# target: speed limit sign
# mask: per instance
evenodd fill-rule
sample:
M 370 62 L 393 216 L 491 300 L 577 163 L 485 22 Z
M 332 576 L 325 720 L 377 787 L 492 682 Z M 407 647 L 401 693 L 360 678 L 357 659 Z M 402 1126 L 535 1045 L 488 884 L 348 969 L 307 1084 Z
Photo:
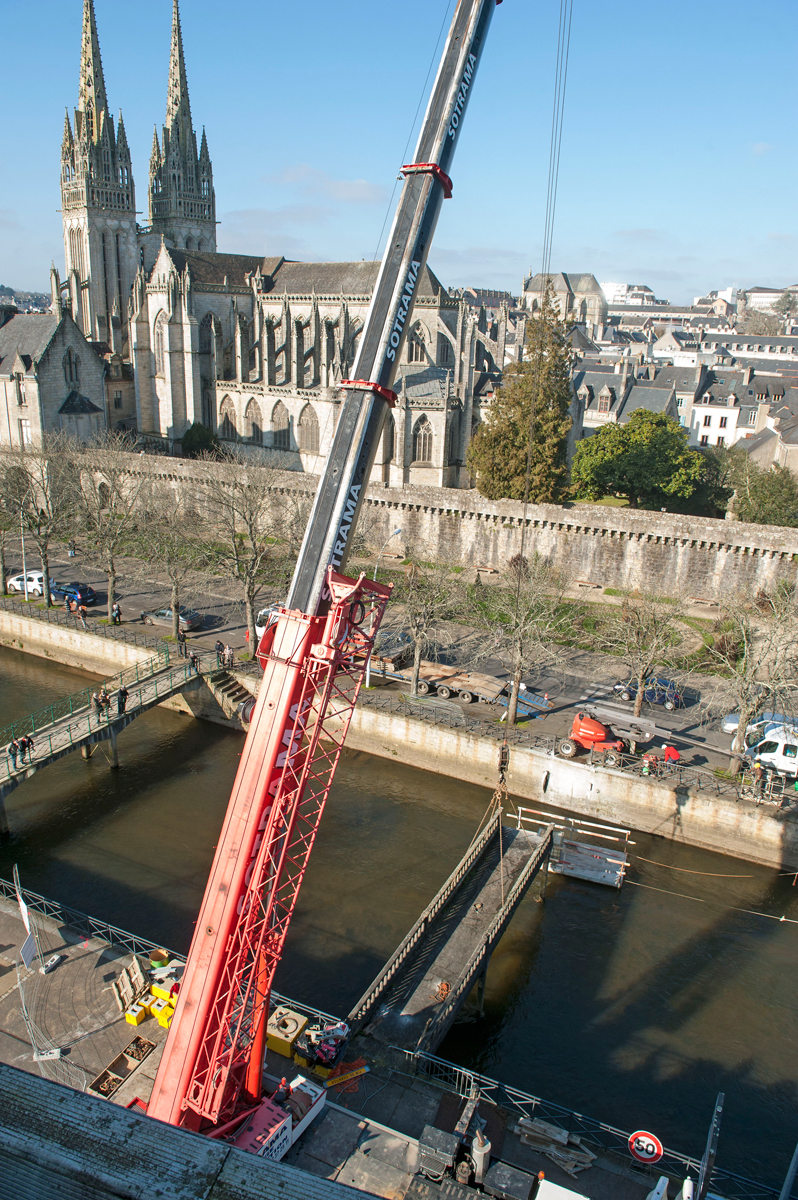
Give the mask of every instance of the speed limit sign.
M 628 1142 L 630 1152 L 636 1160 L 646 1163 L 656 1163 L 663 1155 L 664 1151 L 661 1141 L 654 1135 L 645 1131 L 637 1131 L 630 1135 Z

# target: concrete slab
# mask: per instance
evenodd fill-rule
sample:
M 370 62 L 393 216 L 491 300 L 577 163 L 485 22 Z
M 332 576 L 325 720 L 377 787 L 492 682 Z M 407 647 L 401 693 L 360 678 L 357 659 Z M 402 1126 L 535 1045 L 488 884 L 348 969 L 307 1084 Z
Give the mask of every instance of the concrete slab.
M 358 1148 L 363 1155 L 377 1159 L 403 1172 L 414 1174 L 420 1158 L 416 1145 L 402 1138 L 373 1128 L 367 1128 L 360 1140 Z
M 394 1167 L 371 1155 L 365 1155 L 358 1149 L 349 1159 L 338 1174 L 337 1181 L 388 1200 L 404 1200 L 409 1185 L 412 1179 L 411 1175 Z
M 328 1164 L 303 1151 L 296 1153 L 296 1146 L 285 1157 L 283 1161 L 316 1176 L 335 1180 L 338 1175 L 338 1167 L 332 1167 Z
M 328 1109 L 321 1118 L 316 1120 L 302 1136 L 299 1143 L 303 1152 L 331 1167 L 340 1168 L 354 1151 L 365 1127 L 357 1117 Z
M 401 1098 L 394 1111 L 391 1123 L 392 1127 L 417 1139 L 421 1134 L 425 1125 L 431 1124 L 437 1111 L 439 1102 L 439 1095 L 432 1094 L 427 1095 L 408 1089 Z

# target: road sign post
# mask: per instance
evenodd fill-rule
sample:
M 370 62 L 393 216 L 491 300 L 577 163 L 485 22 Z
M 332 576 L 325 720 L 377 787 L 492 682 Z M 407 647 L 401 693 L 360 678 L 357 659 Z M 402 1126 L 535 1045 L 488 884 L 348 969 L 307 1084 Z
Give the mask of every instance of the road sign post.
M 631 1134 L 628 1140 L 629 1151 L 635 1159 L 643 1163 L 654 1164 L 662 1158 L 664 1151 L 661 1141 L 652 1133 L 640 1130 Z

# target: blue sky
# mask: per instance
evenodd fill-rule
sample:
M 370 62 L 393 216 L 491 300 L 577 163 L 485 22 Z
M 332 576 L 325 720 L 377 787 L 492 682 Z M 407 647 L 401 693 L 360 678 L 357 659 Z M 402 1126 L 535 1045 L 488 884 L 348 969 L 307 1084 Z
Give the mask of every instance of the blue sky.
M 553 260 L 554 269 L 593 272 L 599 279 L 646 283 L 673 302 L 684 302 L 712 287 L 798 282 L 795 53 L 798 42 L 797 0 L 672 0 L 667 6 L 632 0 L 575 0 Z M 256 2 L 183 0 L 181 12 L 193 117 L 198 134 L 205 124 L 214 168 L 220 250 L 323 260 L 373 258 L 443 19 L 454 0 Z M 520 289 L 523 273 L 540 265 L 559 0 L 505 0 L 496 12 L 454 163 L 454 198 L 445 203 L 429 262 L 445 284 Z M 3 101 L 5 150 L 0 178 L 0 282 L 22 288 L 46 289 L 51 258 L 62 265 L 58 180 L 64 108 L 76 104 L 82 0 L 8 0 L 4 7 Z M 138 207 L 146 210 L 148 165 L 153 125 L 164 120 L 172 0 L 94 0 L 110 106 L 122 110 L 132 150 Z

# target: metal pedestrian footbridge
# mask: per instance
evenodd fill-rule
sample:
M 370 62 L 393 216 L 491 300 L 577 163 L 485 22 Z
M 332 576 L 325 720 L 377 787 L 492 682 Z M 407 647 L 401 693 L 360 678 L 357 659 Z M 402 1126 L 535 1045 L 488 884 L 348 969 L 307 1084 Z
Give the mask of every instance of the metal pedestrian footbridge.
M 42 768 L 77 750 L 87 759 L 99 743 L 109 741 L 111 766 L 118 766 L 117 735 L 145 712 L 174 695 L 206 684 L 229 718 L 234 715 L 233 699 L 250 694 L 225 670 L 218 668 L 216 654 L 195 654 L 187 658 L 176 658 L 165 643 L 157 655 L 130 667 L 116 676 L 59 699 L 52 704 L 0 730 L 0 837 L 9 833 L 5 804 L 7 795 Z M 24 759 L 19 755 L 15 764 L 8 748 L 12 739 L 33 738 L 34 745 Z M 98 713 L 91 696 L 103 686 L 110 697 L 110 705 Z M 123 710 L 119 711 L 118 692 L 123 686 L 129 692 Z
M 481 1003 L 490 956 L 516 909 L 541 868 L 547 866 L 553 843 L 554 825 L 533 832 L 522 828 L 511 829 L 502 825 L 501 810 L 496 811 L 440 890 L 347 1018 L 351 1027 L 388 1045 L 410 1051 L 435 1051 L 476 983 Z

